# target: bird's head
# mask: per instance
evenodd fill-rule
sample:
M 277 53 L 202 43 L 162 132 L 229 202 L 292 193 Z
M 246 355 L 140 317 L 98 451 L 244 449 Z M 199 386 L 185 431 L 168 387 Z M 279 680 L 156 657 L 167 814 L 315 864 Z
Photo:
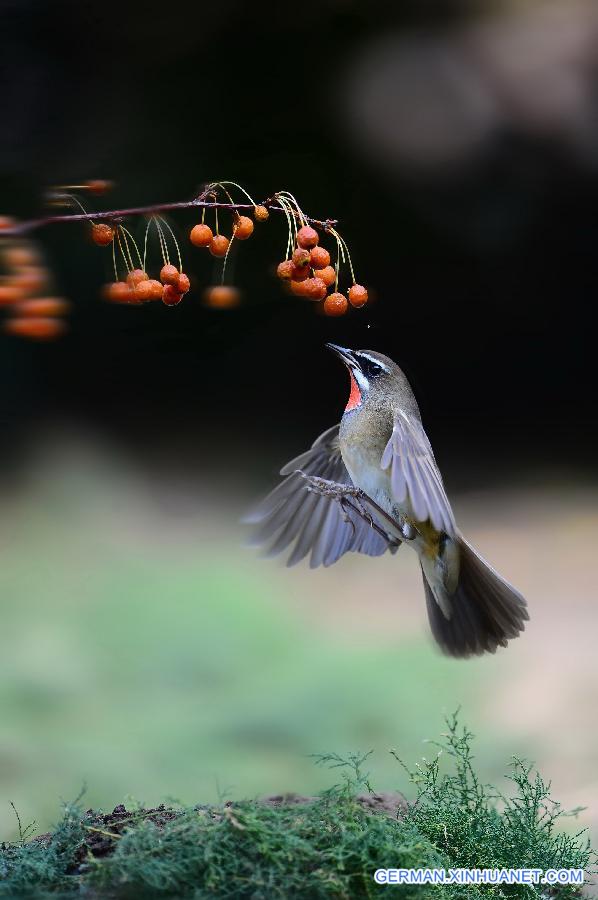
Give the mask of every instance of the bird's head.
M 326 346 L 338 355 L 347 368 L 350 378 L 350 394 L 345 413 L 363 406 L 369 399 L 375 400 L 377 405 L 382 401 L 403 392 L 406 386 L 411 393 L 405 377 L 399 366 L 389 358 L 380 353 L 370 350 L 351 350 L 328 342 Z

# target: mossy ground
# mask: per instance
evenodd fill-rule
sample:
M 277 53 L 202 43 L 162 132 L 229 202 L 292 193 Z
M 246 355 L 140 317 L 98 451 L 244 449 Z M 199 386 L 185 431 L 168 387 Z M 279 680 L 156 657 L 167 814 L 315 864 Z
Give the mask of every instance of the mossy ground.
M 63 817 L 52 833 L 34 841 L 23 831 L 20 840 L 0 848 L 0 896 L 72 897 L 79 894 L 96 897 L 247 898 L 368 898 L 381 892 L 372 877 L 376 868 L 583 868 L 589 872 L 596 859 L 583 833 L 572 834 L 556 828 L 565 813 L 551 798 L 549 787 L 529 765 L 515 759 L 508 775 L 516 790 L 509 796 L 478 782 L 471 751 L 472 735 L 452 718 L 438 749 L 452 757 L 452 771 L 441 772 L 441 753 L 408 772 L 417 794 L 411 803 L 394 814 L 372 812 L 371 805 L 359 798 L 360 791 L 371 789 L 363 769 L 364 757 L 323 756 L 319 762 L 341 770 L 342 782 L 315 798 L 300 802 L 224 802 L 211 806 L 126 810 L 123 806 L 106 815 L 71 804 L 65 807 Z M 475 900 L 479 897 L 576 897 L 580 889 L 566 885 L 546 893 L 526 885 L 493 887 L 413 885 L 399 888 L 402 900 L 433 897 L 437 900 Z

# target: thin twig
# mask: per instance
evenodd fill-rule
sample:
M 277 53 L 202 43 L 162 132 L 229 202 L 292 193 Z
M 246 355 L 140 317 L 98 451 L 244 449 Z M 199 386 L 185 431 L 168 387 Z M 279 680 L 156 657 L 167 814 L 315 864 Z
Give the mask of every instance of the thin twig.
M 117 223 L 130 216 L 150 215 L 182 209 L 198 208 L 203 209 L 210 208 L 234 211 L 255 209 L 254 205 L 249 203 L 225 202 L 206 198 L 213 197 L 215 193 L 211 190 L 202 192 L 199 196 L 191 200 L 163 203 L 115 210 L 86 213 L 74 213 L 46 216 L 17 223 L 0 231 L 0 237 L 7 238 L 20 236 L 51 224 L 107 220 Z M 312 225 L 325 231 L 330 231 L 338 224 L 338 220 L 332 219 L 321 220 L 306 216 L 302 218 Z M 282 204 L 276 194 L 258 204 L 264 206 L 271 211 L 286 213 L 284 200 Z

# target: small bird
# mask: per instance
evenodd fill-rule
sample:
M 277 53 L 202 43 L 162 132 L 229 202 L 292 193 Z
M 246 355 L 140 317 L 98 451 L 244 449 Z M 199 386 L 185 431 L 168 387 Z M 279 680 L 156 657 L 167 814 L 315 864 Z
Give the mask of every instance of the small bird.
M 422 570 L 427 609 L 432 633 L 443 652 L 457 658 L 491 652 L 519 635 L 529 617 L 525 599 L 477 554 L 459 532 L 410 384 L 399 366 L 386 356 L 370 350 L 352 350 L 332 344 L 325 345 L 342 359 L 350 376 L 350 394 L 341 422 L 323 433 L 309 449 L 283 467 L 280 474 L 285 478 L 247 519 L 255 526 L 252 543 L 267 547 L 266 556 L 278 555 L 295 543 L 286 565 L 294 565 L 310 553 L 310 567 L 329 566 L 350 550 L 377 557 L 388 550 L 395 552 L 404 541 L 417 552 Z

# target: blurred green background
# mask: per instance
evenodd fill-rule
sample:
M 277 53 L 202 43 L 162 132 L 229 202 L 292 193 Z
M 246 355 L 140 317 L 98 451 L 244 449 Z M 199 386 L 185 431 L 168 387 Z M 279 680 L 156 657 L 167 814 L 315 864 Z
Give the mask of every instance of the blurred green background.
M 238 519 L 250 497 L 249 489 L 223 505 L 210 498 L 210 485 L 191 480 L 184 491 L 165 476 L 158 482 L 139 475 L 133 459 L 96 436 L 63 432 L 41 435 L 16 487 L 4 497 L 0 522 L 3 616 L 0 637 L 0 704 L 2 712 L 0 755 L 0 829 L 4 838 L 16 832 L 11 799 L 25 821 L 35 819 L 44 830 L 56 815 L 60 798 L 73 798 L 86 782 L 85 804 L 108 808 L 129 796 L 153 805 L 172 796 L 186 803 L 216 800 L 220 793 L 237 798 L 290 790 L 307 793 L 330 784 L 334 774 L 315 767 L 310 753 L 376 750 L 369 763 L 377 789 L 405 788 L 404 773 L 386 751 L 392 746 L 410 763 L 435 751 L 424 742 L 442 731 L 442 716 L 461 705 L 463 718 L 478 734 L 477 756 L 484 777 L 500 779 L 511 754 L 532 754 L 555 784 L 555 796 L 570 804 L 597 802 L 594 763 L 598 743 L 595 724 L 589 727 L 586 709 L 598 683 L 593 634 L 597 616 L 589 585 L 570 576 L 598 534 L 594 495 L 569 483 L 558 490 L 456 496 L 455 504 L 463 529 L 488 557 L 531 598 L 532 620 L 527 633 L 495 657 L 461 663 L 439 656 L 428 634 L 416 557 L 404 549 L 394 558 L 373 559 L 350 555 L 330 570 L 285 569 L 244 549 Z M 560 600 L 569 585 L 569 606 L 564 615 Z M 558 546 L 563 552 L 547 555 L 545 548 Z

